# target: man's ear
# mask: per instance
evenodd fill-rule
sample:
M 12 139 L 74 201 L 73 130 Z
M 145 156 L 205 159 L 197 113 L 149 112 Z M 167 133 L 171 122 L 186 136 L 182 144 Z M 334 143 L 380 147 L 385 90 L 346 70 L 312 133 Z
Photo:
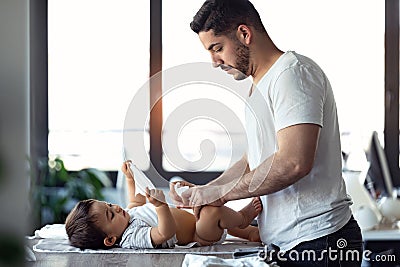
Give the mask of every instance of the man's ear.
M 104 242 L 105 246 L 109 246 L 109 247 L 114 245 L 117 239 L 118 238 L 114 236 L 112 237 L 106 237 L 104 238 Z
M 252 37 L 252 32 L 251 28 L 246 25 L 242 24 L 240 25 L 239 25 L 237 29 L 236 36 L 241 43 L 247 46 L 250 44 Z

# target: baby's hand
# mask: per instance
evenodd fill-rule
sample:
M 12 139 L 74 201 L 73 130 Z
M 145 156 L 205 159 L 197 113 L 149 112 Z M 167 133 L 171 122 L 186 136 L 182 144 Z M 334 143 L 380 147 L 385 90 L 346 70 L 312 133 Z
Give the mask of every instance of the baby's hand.
M 121 169 L 124 174 L 125 175 L 127 179 L 131 179 L 134 180 L 133 174 L 130 168 L 129 164 L 131 164 L 131 160 L 126 160 L 128 161 L 125 161 L 122 165 Z
M 155 207 L 159 207 L 163 205 L 167 205 L 163 191 L 159 189 L 153 189 L 149 190 L 147 186 L 146 189 L 146 196 L 150 203 L 154 205 Z

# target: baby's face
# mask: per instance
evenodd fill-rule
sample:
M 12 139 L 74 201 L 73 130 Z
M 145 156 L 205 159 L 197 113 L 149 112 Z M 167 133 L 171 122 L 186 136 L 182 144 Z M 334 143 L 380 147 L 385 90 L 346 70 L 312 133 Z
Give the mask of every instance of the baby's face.
M 101 201 L 97 201 L 93 203 L 90 213 L 97 214 L 98 219 L 97 222 L 99 227 L 110 237 L 115 236 L 118 238 L 120 238 L 127 227 L 129 223 L 130 218 L 129 214 L 122 209 L 119 205 L 107 203 Z

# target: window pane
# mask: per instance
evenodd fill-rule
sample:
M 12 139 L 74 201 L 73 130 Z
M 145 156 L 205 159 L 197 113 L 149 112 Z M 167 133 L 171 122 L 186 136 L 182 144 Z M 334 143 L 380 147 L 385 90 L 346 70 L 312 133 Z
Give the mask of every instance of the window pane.
M 351 140 L 343 140 L 343 148 L 346 152 L 354 147 L 358 150 L 367 143 L 373 130 L 382 134 L 384 123 L 384 1 L 362 0 L 344 1 L 346 0 L 332 1 L 308 0 L 303 1 L 289 0 L 276 1 L 272 0 L 251 0 L 259 13 L 267 31 L 278 47 L 284 51 L 293 50 L 311 58 L 319 64 L 328 76 L 333 88 L 337 104 L 341 132 L 344 139 L 351 138 Z M 189 24 L 193 17 L 204 1 L 200 0 L 193 1 L 175 0 L 173 5 L 168 1 L 163 2 L 163 70 L 185 63 L 202 61 L 211 62 L 208 53 L 202 46 L 196 34 L 191 31 Z M 184 137 L 179 142 L 182 155 L 188 158 L 193 157 L 199 157 L 199 141 L 207 135 L 213 141 L 217 131 L 211 130 L 212 126 L 192 127 L 191 139 Z M 169 116 L 168 112 L 180 105 L 180 99 L 178 91 L 176 97 L 164 98 L 164 123 Z M 222 158 L 230 148 L 219 148 L 217 152 L 217 159 Z M 215 164 L 212 169 L 225 169 L 224 164 Z M 242 106 L 235 106 L 231 108 L 237 112 L 242 111 Z M 176 13 L 176 6 L 180 6 L 180 11 Z M 189 151 L 197 155 L 189 155 Z M 242 147 L 237 151 L 243 151 Z
M 174 77 L 185 81 L 185 77 L 178 77 L 194 74 L 189 71 L 175 71 L 176 67 L 185 64 L 204 63 L 197 66 L 192 65 L 187 69 L 194 69 L 198 75 L 191 81 L 184 82 L 173 88 L 167 88 L 164 82 L 163 87 L 163 117 L 163 168 L 169 171 L 223 171 L 233 162 L 239 160 L 245 150 L 245 136 L 243 128 L 244 118 L 244 103 L 243 98 L 251 84 L 249 79 L 243 82 L 241 91 L 233 90 L 220 80 L 216 69 L 210 71 L 216 72 L 217 80 L 214 75 L 200 82 L 196 77 L 201 77 L 203 71 L 209 71 L 207 68 L 211 68 L 211 60 L 209 54 L 204 48 L 199 40 L 198 35 L 191 30 L 189 25 L 193 17 L 204 1 L 200 0 L 174 0 L 173 4 L 169 1 L 163 1 L 163 70 L 167 75 L 170 71 Z M 188 115 L 180 125 L 173 125 L 180 129 L 171 126 L 171 121 L 183 120 L 184 115 Z M 223 115 L 217 110 L 209 107 L 217 103 L 224 111 Z M 222 72 L 223 78 L 233 79 Z M 180 132 L 177 139 L 174 130 Z M 179 12 L 176 12 L 176 6 L 179 6 Z M 181 114 L 183 109 L 186 114 Z M 179 41 L 175 37 L 179 35 Z
M 287 0 L 276 1 L 270 0 L 252 0 L 254 6 L 259 10 L 261 17 L 268 32 L 279 48 L 283 50 L 293 50 L 311 58 L 320 65 L 327 75 L 331 83 L 336 98 L 340 127 L 343 137 L 352 140 L 342 140 L 342 146 L 345 151 L 354 149 L 358 150 L 367 144 L 373 130 L 383 134 L 384 122 L 384 40 L 385 22 L 384 1 L 362 0 L 344 1 L 346 0 L 331 1 L 307 0 L 303 1 Z
M 105 170 L 114 170 L 119 169 L 122 158 L 122 133 L 126 113 L 129 105 L 137 92 L 148 79 L 149 67 L 149 1 L 121 0 L 117 1 L 107 0 L 49 0 L 48 5 L 49 80 L 49 157 L 59 156 L 64 159 L 67 169 L 80 169 L 86 167 L 94 167 Z M 148 147 L 148 136 L 144 141 Z

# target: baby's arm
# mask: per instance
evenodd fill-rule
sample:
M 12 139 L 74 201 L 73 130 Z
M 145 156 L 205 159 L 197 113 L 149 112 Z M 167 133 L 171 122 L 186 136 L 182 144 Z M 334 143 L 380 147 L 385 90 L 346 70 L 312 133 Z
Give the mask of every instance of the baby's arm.
M 175 221 L 172 215 L 168 205 L 165 200 L 165 197 L 162 190 L 158 189 L 150 189 L 146 188 L 146 196 L 150 203 L 154 205 L 157 213 L 158 221 L 158 226 L 151 228 L 150 236 L 154 246 L 160 245 L 171 238 L 176 234 L 176 226 Z
M 125 161 L 127 162 L 124 162 L 121 169 L 125 175 L 126 179 L 126 182 L 128 190 L 129 203 L 127 207 L 129 209 L 138 206 L 144 205 L 146 202 L 146 197 L 140 194 L 135 195 L 135 183 L 133 175 L 129 167 L 130 161 Z

